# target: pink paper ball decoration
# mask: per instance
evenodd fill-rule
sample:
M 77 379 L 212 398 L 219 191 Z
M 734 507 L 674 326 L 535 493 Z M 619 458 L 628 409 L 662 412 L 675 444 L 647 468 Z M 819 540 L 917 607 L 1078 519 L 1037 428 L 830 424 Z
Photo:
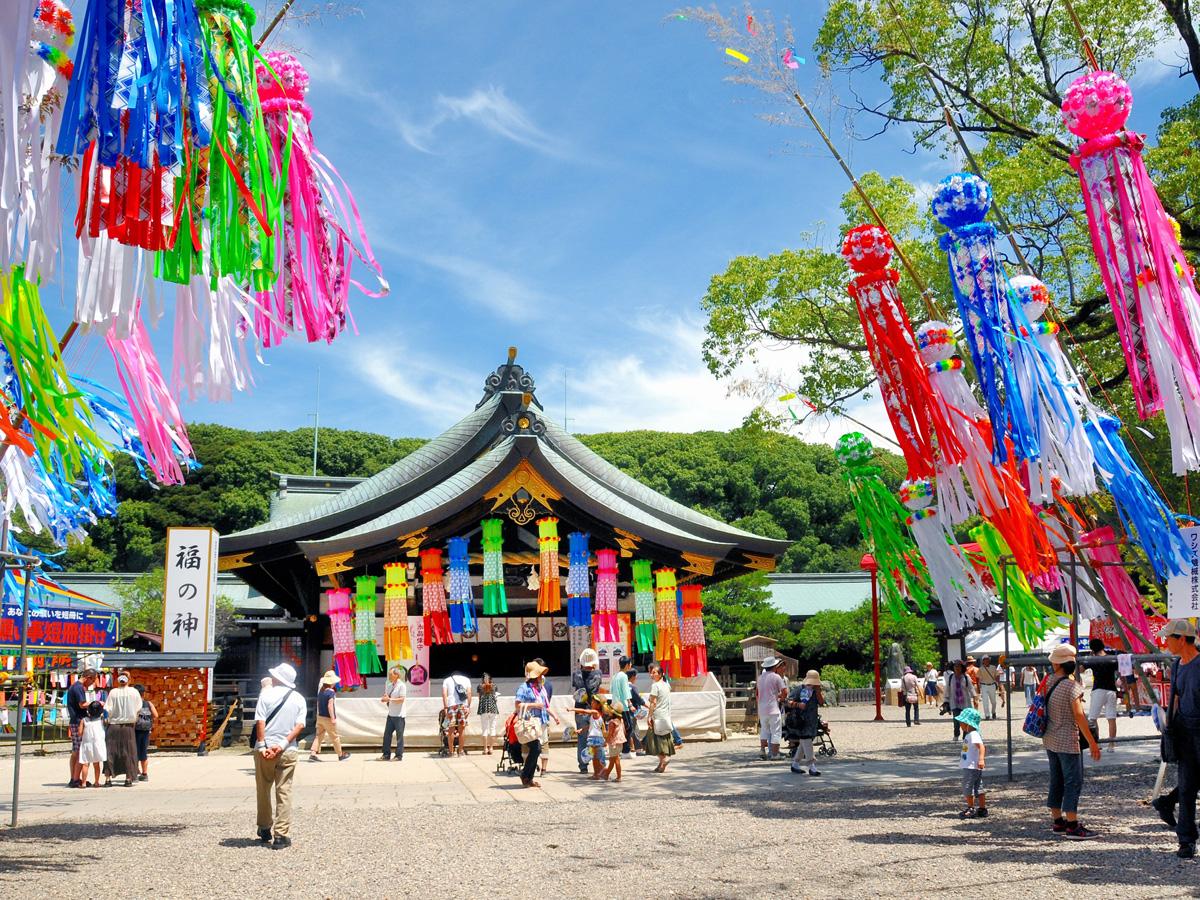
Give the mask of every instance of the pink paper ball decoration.
M 1087 140 L 1122 130 L 1132 109 L 1133 100 L 1132 93 L 1127 83 L 1115 73 L 1102 71 L 1087 74 L 1075 80 L 1066 91 L 1061 112 L 1065 125 L 1074 135 Z
M 879 270 L 885 268 L 891 259 L 894 247 L 890 234 L 878 225 L 864 224 L 851 229 L 846 235 L 841 252 L 852 270 L 859 273 Z

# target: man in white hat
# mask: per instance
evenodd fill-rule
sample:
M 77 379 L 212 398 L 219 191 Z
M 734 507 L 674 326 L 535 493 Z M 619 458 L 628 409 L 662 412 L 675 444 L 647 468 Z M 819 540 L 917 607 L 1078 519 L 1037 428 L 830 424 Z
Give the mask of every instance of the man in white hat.
M 1187 619 L 1171 619 L 1160 632 L 1159 637 L 1164 640 L 1168 652 L 1179 656 L 1179 661 L 1172 669 L 1171 703 L 1167 714 L 1172 738 L 1178 756 L 1178 781 L 1179 803 L 1176 828 L 1179 845 L 1176 855 L 1185 859 L 1195 858 L 1197 836 L 1196 809 L 1197 794 L 1200 787 L 1200 662 L 1196 661 L 1200 654 L 1196 647 L 1197 628 Z
M 780 704 L 785 701 L 787 694 L 787 683 L 775 670 L 782 662 L 772 655 L 762 660 L 761 667 L 762 671 L 757 681 L 757 707 L 760 726 L 760 758 L 776 760 L 780 758 L 780 746 L 782 738 L 782 718 Z
M 336 699 L 336 686 L 341 680 L 333 670 L 327 670 L 322 677 L 317 698 L 317 710 L 315 736 L 310 746 L 309 761 L 319 762 L 322 743 L 327 739 L 331 742 L 339 761 L 347 760 L 351 754 L 343 752 L 337 726 Z
M 292 804 L 291 789 L 298 754 L 297 739 L 306 725 L 307 705 L 302 695 L 295 690 L 296 672 L 290 664 L 282 663 L 269 670 L 274 686 L 262 692 L 255 710 L 255 764 L 257 807 L 257 835 L 262 842 L 272 842 L 273 849 L 289 848 Z M 272 812 L 271 795 L 272 787 L 275 793 L 275 808 Z
M 582 651 L 579 658 L 580 670 L 572 674 L 571 684 L 576 708 L 586 708 L 590 706 L 591 698 L 601 690 L 602 678 L 598 668 L 599 658 L 596 650 L 589 647 Z M 590 759 L 586 751 L 586 743 L 590 716 L 575 713 L 575 723 L 577 731 L 577 762 L 580 774 L 586 774 L 589 770 Z

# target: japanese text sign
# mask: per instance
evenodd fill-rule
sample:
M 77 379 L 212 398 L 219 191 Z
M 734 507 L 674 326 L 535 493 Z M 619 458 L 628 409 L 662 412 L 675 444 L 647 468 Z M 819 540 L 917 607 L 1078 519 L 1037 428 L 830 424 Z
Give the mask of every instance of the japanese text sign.
M 169 528 L 166 542 L 164 614 L 162 647 L 164 652 L 212 652 L 214 648 L 215 628 L 216 583 L 219 535 L 215 530 L 207 528 Z
M 1192 526 L 1179 529 L 1187 545 L 1189 554 L 1189 565 L 1183 574 L 1168 579 L 1168 617 L 1173 618 L 1187 618 L 1200 616 L 1200 526 Z

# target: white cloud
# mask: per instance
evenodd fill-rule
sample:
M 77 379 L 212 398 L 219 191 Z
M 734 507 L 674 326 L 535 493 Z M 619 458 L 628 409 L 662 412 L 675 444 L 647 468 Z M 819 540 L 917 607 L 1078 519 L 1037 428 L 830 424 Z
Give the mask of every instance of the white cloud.
M 528 284 L 518 275 L 478 259 L 448 254 L 419 252 L 409 248 L 394 248 L 399 254 L 446 276 L 469 302 L 481 306 L 510 321 L 527 321 L 545 306 L 546 299 L 540 290 Z
M 395 335 L 360 340 L 355 349 L 352 364 L 354 374 L 380 394 L 397 400 L 407 405 L 418 420 L 426 424 L 433 433 L 440 432 L 474 407 L 482 391 L 482 374 L 454 366 L 443 357 L 430 358 L 405 346 Z
M 490 86 L 485 89 L 478 89 L 463 97 L 437 96 L 433 113 L 426 121 L 412 121 L 396 113 L 395 124 L 405 142 L 419 151 L 431 154 L 436 133 L 447 123 L 463 120 L 470 121 L 496 135 L 548 156 L 561 158 L 569 155 L 569 148 L 566 143 L 540 129 L 521 106 L 507 96 L 502 87 Z
M 1146 87 L 1170 79 L 1179 77 L 1180 69 L 1187 66 L 1187 51 L 1177 31 L 1171 29 L 1154 47 L 1150 57 L 1140 65 L 1130 80 L 1132 87 Z

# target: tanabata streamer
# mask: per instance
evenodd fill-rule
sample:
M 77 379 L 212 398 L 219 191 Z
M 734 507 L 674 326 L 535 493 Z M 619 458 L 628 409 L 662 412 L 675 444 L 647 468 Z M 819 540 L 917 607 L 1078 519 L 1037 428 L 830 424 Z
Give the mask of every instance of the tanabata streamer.
M 595 592 L 595 610 L 592 623 L 594 636 L 597 642 L 615 642 L 620 640 L 619 625 L 617 610 L 617 551 L 610 549 L 598 549 L 596 553 L 597 563 L 597 574 Z
M 1117 544 L 1116 534 L 1110 526 L 1104 526 L 1082 534 L 1079 543 L 1084 547 L 1088 559 L 1093 562 L 1105 595 L 1112 607 L 1131 628 L 1114 621 L 1114 625 L 1121 628 L 1132 646 L 1133 652 L 1153 652 L 1153 632 L 1146 614 L 1141 596 L 1123 563 Z
M 1080 178 L 1094 254 L 1112 307 L 1139 415 L 1144 418 L 1163 410 L 1171 437 L 1173 469 L 1177 475 L 1200 467 L 1200 301 L 1188 263 L 1142 158 L 1144 137 L 1123 129 L 1132 107 L 1132 93 L 1123 79 L 1111 72 L 1091 72 L 1074 81 L 1063 98 L 1062 115 L 1068 130 L 1085 141 L 1070 159 Z
M 645 560 L 633 560 L 631 564 L 633 586 L 635 601 L 635 632 L 637 651 L 643 653 L 652 651 L 657 641 L 655 599 L 653 581 L 650 562 Z
M 702 612 L 702 587 L 697 584 L 688 584 L 678 588 L 682 595 L 683 613 L 681 633 L 682 649 L 681 671 L 684 677 L 694 677 L 708 673 L 706 642 Z
M 943 611 L 949 634 L 959 634 L 968 626 L 990 614 L 996 605 L 994 596 L 985 588 L 948 525 L 933 504 L 933 486 L 929 480 L 905 480 L 900 486 L 899 497 L 904 506 L 911 511 L 906 521 L 925 561 L 935 593 Z
M 282 198 L 283 210 L 282 226 L 274 236 L 281 269 L 273 288 L 259 293 L 258 302 L 266 314 L 261 314 L 256 328 L 265 346 L 277 344 L 289 329 L 301 330 L 308 341 L 331 341 L 346 327 L 350 284 L 372 297 L 386 296 L 388 288 L 365 233 L 352 193 L 326 158 L 317 149 L 310 128 L 312 111 L 305 101 L 310 76 L 292 54 L 271 51 L 266 58 L 275 75 L 260 65 L 258 69 L 258 90 L 271 149 L 273 170 L 279 175 L 286 169 Z M 380 291 L 373 293 L 351 279 L 351 265 L 355 255 L 373 270 L 380 283 Z M 351 236 L 352 228 L 362 245 L 359 251 Z
M 1043 640 L 1050 629 L 1064 619 L 1059 613 L 1040 602 L 1034 594 L 1023 572 L 1004 558 L 1010 556 L 1009 549 L 997 530 L 986 521 L 970 530 L 971 537 L 979 544 L 984 563 L 993 579 L 998 597 L 1007 598 L 1009 620 L 1023 647 L 1028 650 L 1036 646 Z
M 928 367 L 934 398 L 951 424 L 965 452 L 964 460 L 955 466 L 939 462 L 936 478 L 939 513 L 951 525 L 959 525 L 977 513 L 989 520 L 1000 532 L 1024 571 L 1034 573 L 1049 570 L 1056 562 L 1053 549 L 1017 475 L 1013 460 L 998 466 L 994 464 L 991 443 L 993 436 L 987 417 L 966 380 L 961 359 L 955 355 L 955 343 L 948 324 L 934 320 L 919 327 L 916 335 L 922 358 Z
M 358 668 L 354 629 L 351 619 L 351 601 L 349 589 L 338 588 L 327 591 L 328 607 L 334 651 L 334 665 L 344 690 L 361 684 Z
M 132 415 L 146 460 L 158 481 L 163 484 L 183 484 L 185 475 L 179 459 L 194 460 L 194 454 L 187 435 L 186 426 L 175 398 L 167 386 L 153 349 L 149 335 L 136 309 L 129 338 L 119 339 L 113 331 L 106 335 L 106 342 L 115 360 L 117 373 Z
M 677 600 L 676 570 L 669 568 L 654 570 L 655 582 L 655 609 L 656 639 L 654 654 L 657 661 L 665 667 L 671 677 L 679 677 L 681 673 L 682 648 Z
M 466 537 L 455 537 L 448 540 L 448 551 L 450 582 L 449 611 L 451 633 L 456 634 L 473 633 L 477 631 L 469 569 L 469 543 Z
M 1066 495 L 1085 494 L 1091 467 L 1080 467 L 1067 444 L 1074 433 L 1078 441 L 1080 422 L 1076 419 L 1054 374 L 1050 361 L 1031 337 L 1031 329 L 1020 304 L 1009 288 L 995 249 L 996 228 L 983 220 L 991 204 L 991 189 L 986 181 L 969 173 L 958 173 L 940 181 L 931 203 L 934 216 L 950 231 L 939 240 L 947 254 L 952 283 L 964 331 L 985 399 L 994 436 L 993 454 L 998 463 L 1007 460 L 1006 428 L 1017 457 L 1022 460 L 1041 460 L 1061 478 Z M 1052 499 L 1040 483 L 1031 483 L 1032 498 L 1046 502 Z
M 360 576 L 355 579 L 356 586 L 355 603 L 355 643 L 358 671 L 363 676 L 379 673 L 383 670 L 379 662 L 379 653 L 375 642 L 376 628 L 376 584 L 377 580 L 375 576 Z
M 894 618 L 899 619 L 907 612 L 910 599 L 923 613 L 929 609 L 929 575 L 922 557 L 905 530 L 906 511 L 882 480 L 879 469 L 872 464 L 874 449 L 863 433 L 853 432 L 840 437 L 835 446 L 835 456 L 844 468 L 843 475 L 850 489 L 851 497 L 864 539 L 879 568 L 879 588 Z
M 569 547 L 569 563 L 567 585 L 568 608 L 567 623 L 569 627 L 586 627 L 592 625 L 590 589 L 588 570 L 590 556 L 588 544 L 590 535 L 580 532 L 572 532 L 568 535 Z
M 888 266 L 894 248 L 891 236 L 880 226 L 864 224 L 849 230 L 841 251 L 854 275 L 847 289 L 855 301 L 871 361 L 879 380 L 882 398 L 912 479 L 933 476 L 938 458 L 950 464 L 962 461 L 965 452 L 943 410 L 934 398 L 927 371 L 919 355 L 911 324 L 897 289 L 899 273 Z
M 177 395 L 186 394 L 190 401 L 202 396 L 214 401 L 229 401 L 234 391 L 246 391 L 253 383 L 247 352 L 247 342 L 252 340 L 251 325 L 255 300 L 229 277 L 217 279 L 215 288 L 201 277 L 176 288 L 172 387 Z
M 503 520 L 496 518 L 482 520 L 483 577 L 482 582 L 483 596 L 482 601 L 484 616 L 494 616 L 506 614 L 508 610 L 504 580 L 503 557 Z
M 423 621 L 426 646 L 451 643 L 452 635 L 443 581 L 442 552 L 437 548 L 429 548 L 420 551 L 422 583 L 422 599 Z
M 390 662 L 415 658 L 411 641 L 408 620 L 408 597 L 407 564 L 400 562 L 385 564 L 384 632 L 385 657 Z
M 538 520 L 540 560 L 540 577 L 537 613 L 557 612 L 561 610 L 561 591 L 559 567 L 559 537 L 557 529 L 558 519 L 552 516 Z

